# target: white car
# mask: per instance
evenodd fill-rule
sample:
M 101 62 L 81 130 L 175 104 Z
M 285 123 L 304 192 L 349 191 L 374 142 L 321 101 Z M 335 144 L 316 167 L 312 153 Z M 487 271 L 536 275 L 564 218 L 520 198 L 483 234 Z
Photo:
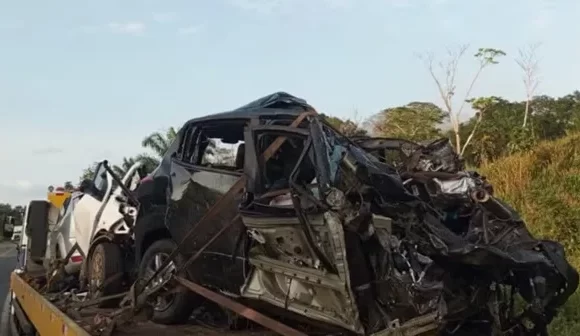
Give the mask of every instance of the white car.
M 48 268 L 51 261 L 67 256 L 74 247 L 75 249 L 65 266 L 65 273 L 70 274 L 77 274 L 81 269 L 83 260 L 88 253 L 93 239 L 100 234 L 106 232 L 114 234 L 126 234 L 130 232 L 124 221 L 124 215 L 120 211 L 120 203 L 117 196 L 122 195 L 122 189 L 115 184 L 113 176 L 105 168 L 104 160 L 98 165 L 92 181 L 85 181 L 81 191 L 75 191 L 65 201 L 57 217 L 53 222 L 54 216 L 49 210 L 49 228 L 44 266 Z M 138 169 L 142 166 L 142 162 L 136 162 L 127 172 L 122 180 L 126 186 L 134 188 Z
M 59 211 L 58 216 L 53 225 L 49 224 L 49 229 L 47 239 L 47 246 L 45 258 L 45 267 L 47 267 L 49 262 L 55 259 L 61 259 L 65 257 L 74 246 L 76 242 L 76 233 L 77 228 L 75 223 L 74 212 L 76 205 L 85 195 L 81 192 L 73 192 L 70 197 L 66 199 Z M 76 250 L 72 254 L 65 266 L 65 271 L 69 274 L 74 274 L 79 273 L 83 259 L 80 251 Z M 49 217 L 49 223 L 51 222 Z
M 134 191 L 141 178 L 143 162 L 136 162 L 126 173 L 122 179 L 112 175 L 112 171 L 107 167 L 107 163 L 103 160 L 98 166 L 93 180 L 83 181 L 80 189 L 84 194 L 75 205 L 73 212 L 76 242 L 82 254 L 86 257 L 82 264 L 80 278 L 82 284 L 89 284 L 89 295 L 96 297 L 117 291 L 123 281 L 121 276 L 112 281 L 110 277 L 123 273 L 123 255 L 119 245 L 120 241 L 129 242 L 133 241 L 133 233 L 130 227 L 135 221 L 138 209 L 127 200 L 132 197 L 126 194 Z
M 136 209 L 124 207 L 125 202 L 122 198 L 124 194 L 122 188 L 118 186 L 113 177 L 105 168 L 106 163 L 105 161 L 98 164 L 94 179 L 82 188 L 83 194 L 75 204 L 73 212 L 73 219 L 75 230 L 75 238 L 80 250 L 86 256 L 94 238 L 100 234 L 104 233 L 117 234 L 129 234 L 129 228 L 125 222 L 125 216 L 129 215 L 135 219 L 136 213 Z M 136 162 L 119 181 L 130 190 L 134 190 L 140 179 L 138 172 L 143 164 L 142 162 Z

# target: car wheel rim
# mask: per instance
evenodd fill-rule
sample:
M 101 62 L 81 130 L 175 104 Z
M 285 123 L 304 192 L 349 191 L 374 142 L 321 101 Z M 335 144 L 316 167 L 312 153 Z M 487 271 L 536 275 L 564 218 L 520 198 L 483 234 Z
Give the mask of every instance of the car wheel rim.
M 158 290 L 154 306 L 154 310 L 159 311 L 164 311 L 172 304 L 175 298 L 175 293 L 166 293 L 172 289 L 168 284 L 172 274 L 175 272 L 175 265 L 172 260 L 167 267 L 168 271 L 155 277 L 149 284 L 146 289 L 151 291 Z M 151 277 L 156 271 L 160 269 L 164 262 L 169 258 L 168 254 L 159 252 L 153 256 L 147 265 L 146 274 Z
M 99 289 L 103 280 L 104 276 L 104 256 L 97 247 L 91 259 L 91 268 L 89 276 L 90 282 L 89 281 L 90 286 L 90 290 L 94 297 L 99 297 L 101 292 Z

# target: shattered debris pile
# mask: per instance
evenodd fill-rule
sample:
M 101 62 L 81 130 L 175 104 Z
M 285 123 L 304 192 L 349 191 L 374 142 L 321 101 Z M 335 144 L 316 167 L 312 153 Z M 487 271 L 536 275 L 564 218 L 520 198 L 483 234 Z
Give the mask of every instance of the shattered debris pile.
M 359 306 L 374 307 L 364 314 L 367 328 L 383 330 L 384 324 L 396 318 L 401 322 L 415 316 L 436 312 L 442 318 L 443 334 L 462 334 L 475 331 L 484 335 L 499 333 L 509 335 L 542 335 L 560 307 L 578 287 L 578 274 L 566 260 L 562 246 L 558 242 L 534 239 L 522 220 L 512 208 L 493 196 L 493 187 L 477 172 L 465 171 L 463 164 L 446 138 L 423 145 L 397 139 L 358 138 L 354 140 L 367 154 L 348 144 L 344 139 L 334 138 L 332 145 L 333 151 L 346 151 L 342 166 L 337 161 L 335 182 L 339 182 L 350 174 L 356 174 L 364 184 L 357 186 L 343 186 L 352 207 L 358 207 L 358 217 L 380 215 L 392 219 L 391 232 L 371 226 L 373 221 L 358 221 L 353 228 L 362 238 L 359 248 L 366 252 L 371 271 L 367 275 L 353 271 L 353 279 L 361 288 L 358 294 Z M 373 282 L 375 286 L 364 286 Z
M 247 305 L 242 311 L 264 312 L 261 324 L 284 335 L 323 335 L 424 336 L 435 333 L 439 335 L 504 336 L 547 335 L 547 326 L 578 286 L 578 273 L 567 261 L 562 247 L 558 242 L 537 239 L 531 235 L 523 221 L 511 207 L 495 197 L 492 185 L 476 172 L 467 170 L 447 138 L 421 144 L 399 139 L 371 138 L 347 138 L 331 127 L 304 101 L 283 93 L 276 93 L 231 112 L 206 117 L 183 127 L 176 140 L 195 138 L 199 148 L 182 157 L 199 156 L 209 138 L 225 139 L 227 144 L 241 143 L 237 150 L 235 166 L 211 179 L 207 174 L 192 175 L 169 164 L 155 172 L 174 186 L 169 206 L 170 226 L 182 242 L 176 249 L 190 259 L 179 267 L 187 270 L 190 280 L 175 276 L 177 282 L 208 299 L 232 307 L 240 301 Z M 305 333 L 280 325 L 279 320 L 289 321 Z M 167 163 L 173 160 L 183 146 L 175 146 L 177 152 L 167 154 Z M 265 314 L 277 320 L 267 322 Z M 238 121 L 249 117 L 250 123 Z

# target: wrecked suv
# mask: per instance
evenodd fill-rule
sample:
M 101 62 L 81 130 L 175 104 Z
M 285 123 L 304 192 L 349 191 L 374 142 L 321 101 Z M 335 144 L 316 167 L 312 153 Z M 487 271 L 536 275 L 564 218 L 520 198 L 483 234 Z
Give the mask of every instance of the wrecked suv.
M 141 207 L 135 228 L 135 247 L 140 279 L 153 275 L 178 247 L 179 254 L 170 263 L 172 269 L 185 268 L 185 276 L 194 282 L 232 297 L 275 317 L 283 317 L 304 325 L 327 332 L 386 335 L 396 332 L 415 335 L 431 332 L 460 335 L 531 335 L 542 334 L 558 309 L 578 286 L 578 274 L 566 261 L 562 247 L 557 242 L 534 239 L 513 209 L 495 198 L 490 184 L 474 172 L 466 172 L 461 162 L 446 140 L 421 145 L 397 139 L 347 138 L 331 127 L 303 100 L 284 93 L 275 93 L 232 111 L 191 120 L 183 126 L 159 166 L 136 190 Z M 182 323 L 203 301 L 192 292 L 179 287 L 157 297 L 154 306 L 153 320 L 163 323 Z M 168 284 L 161 276 L 149 282 L 149 286 Z M 190 264 L 185 258 L 196 256 Z

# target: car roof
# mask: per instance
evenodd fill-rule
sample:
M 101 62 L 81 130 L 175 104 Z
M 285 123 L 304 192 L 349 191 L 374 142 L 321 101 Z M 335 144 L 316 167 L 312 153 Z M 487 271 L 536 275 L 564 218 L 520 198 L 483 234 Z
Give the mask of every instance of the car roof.
M 262 116 L 288 115 L 293 116 L 311 110 L 315 110 L 305 100 L 294 96 L 285 92 L 275 92 L 233 110 L 214 114 L 207 115 L 202 117 L 192 119 L 186 122 L 185 126 L 195 123 L 212 120 L 229 119 L 247 119 Z

